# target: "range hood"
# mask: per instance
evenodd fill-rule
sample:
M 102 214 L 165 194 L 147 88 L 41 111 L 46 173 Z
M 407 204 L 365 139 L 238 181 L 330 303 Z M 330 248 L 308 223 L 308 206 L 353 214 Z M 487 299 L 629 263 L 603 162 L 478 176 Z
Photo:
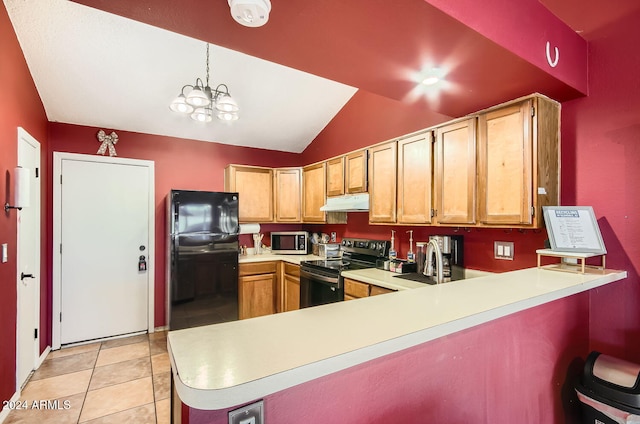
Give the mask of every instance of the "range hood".
M 343 195 L 345 196 L 331 197 L 327 198 L 326 204 L 320 208 L 321 211 L 330 212 L 365 212 L 369 210 L 369 193 L 361 193 L 363 194 Z

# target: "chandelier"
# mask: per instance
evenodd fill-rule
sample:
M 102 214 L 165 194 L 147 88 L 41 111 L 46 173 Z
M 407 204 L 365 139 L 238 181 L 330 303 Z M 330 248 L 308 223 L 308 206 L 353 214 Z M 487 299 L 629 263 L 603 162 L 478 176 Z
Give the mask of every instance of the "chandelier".
M 236 102 L 229 93 L 228 87 L 224 84 L 219 84 L 213 90 L 209 85 L 209 45 L 207 42 L 206 49 L 206 79 L 204 83 L 199 77 L 194 85 L 184 85 L 181 92 L 171 103 L 170 108 L 172 111 L 184 114 L 189 114 L 192 119 L 201 122 L 211 122 L 214 115 L 219 119 L 223 121 L 234 121 L 238 119 L 238 114 L 239 108 Z M 189 89 L 185 96 L 185 89 Z

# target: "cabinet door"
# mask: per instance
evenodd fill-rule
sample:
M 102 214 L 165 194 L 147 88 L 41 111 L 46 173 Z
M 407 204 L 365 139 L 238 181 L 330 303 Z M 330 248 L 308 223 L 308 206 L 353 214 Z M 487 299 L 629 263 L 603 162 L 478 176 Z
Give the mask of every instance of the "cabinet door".
M 301 222 L 301 170 L 298 168 L 282 168 L 275 170 L 275 183 L 276 203 L 275 207 L 276 215 L 276 222 Z
M 299 277 L 295 277 L 290 275 L 285 274 L 284 279 L 284 312 L 288 311 L 300 309 L 300 281 Z
M 367 150 L 364 150 L 352 153 L 346 156 L 345 161 L 345 191 L 350 194 L 367 192 L 368 177 L 367 156 Z
M 327 196 L 331 197 L 334 196 L 339 196 L 345 194 L 345 156 L 326 161 L 326 163 Z
M 478 117 L 478 180 L 479 202 L 479 221 L 486 224 L 531 224 L 533 211 L 532 174 L 533 152 L 532 115 L 532 99 L 520 103 L 488 112 Z
M 233 165 L 229 165 L 225 170 L 225 191 L 239 192 L 239 222 L 272 222 L 274 218 L 273 209 L 273 170 L 269 168 L 253 167 Z
M 311 165 L 303 168 L 302 181 L 303 179 L 303 197 L 302 218 L 303 222 L 307 222 L 324 223 L 326 219 L 325 213 L 319 209 L 324 205 L 326 196 L 325 189 L 325 163 L 318 163 L 320 164 Z
M 351 300 L 366 297 L 368 297 L 370 288 L 369 284 L 345 278 L 344 280 L 344 284 L 345 300 Z
M 240 319 L 245 319 L 260 316 L 272 314 L 276 313 L 276 274 L 264 274 L 262 275 L 256 275 L 244 276 L 239 278 L 239 299 Z
M 450 124 L 437 129 L 435 153 L 435 183 L 434 188 L 437 222 L 443 224 L 475 224 L 476 186 L 476 153 L 475 149 L 476 117 Z
M 432 159 L 433 137 L 432 132 L 428 131 L 408 138 L 399 140 L 398 145 L 398 186 L 397 223 L 422 224 L 431 223 L 432 195 Z
M 369 165 L 369 184 L 370 202 L 369 221 L 372 223 L 396 223 L 396 172 L 397 142 L 393 141 L 369 149 L 370 158 Z

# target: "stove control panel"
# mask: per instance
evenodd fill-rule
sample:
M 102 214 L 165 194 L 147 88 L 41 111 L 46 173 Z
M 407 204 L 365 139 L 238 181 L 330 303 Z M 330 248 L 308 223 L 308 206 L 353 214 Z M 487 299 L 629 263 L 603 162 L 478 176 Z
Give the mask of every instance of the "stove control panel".
M 358 239 L 354 238 L 344 238 L 341 243 L 343 252 L 349 252 L 372 256 L 380 258 L 388 256 L 388 252 L 390 247 L 390 242 L 381 240 Z

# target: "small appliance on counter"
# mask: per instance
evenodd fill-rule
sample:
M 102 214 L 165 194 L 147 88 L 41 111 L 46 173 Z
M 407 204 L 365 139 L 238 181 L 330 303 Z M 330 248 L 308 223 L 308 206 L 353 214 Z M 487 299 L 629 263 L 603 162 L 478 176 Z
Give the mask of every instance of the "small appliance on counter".
M 462 244 L 462 236 L 454 236 L 432 235 L 429 240 L 434 240 L 439 246 L 442 256 L 443 272 L 444 282 L 459 280 L 464 279 L 463 253 Z M 437 264 L 436 252 L 432 255 L 427 255 L 425 265 L 425 274 L 427 273 L 426 269 L 431 268 L 433 271 L 431 276 L 435 276 Z
M 442 282 L 446 282 L 464 279 L 465 277 L 463 257 L 463 236 L 458 236 L 433 235 L 429 237 L 429 242 L 416 242 L 417 249 L 415 269 L 402 269 L 403 274 L 397 275 L 394 277 L 430 284 L 436 284 L 439 271 L 438 267 L 441 267 Z M 437 244 L 438 248 L 434 248 L 433 244 Z
M 341 245 L 337 243 L 317 243 L 318 249 L 318 256 L 326 260 L 329 259 L 337 259 L 341 257 L 342 253 L 341 248 L 340 250 Z
M 288 254 L 305 255 L 309 253 L 310 249 L 310 240 L 309 233 L 305 231 L 296 231 L 294 232 L 272 232 L 270 236 L 271 240 L 271 252 L 274 254 Z

